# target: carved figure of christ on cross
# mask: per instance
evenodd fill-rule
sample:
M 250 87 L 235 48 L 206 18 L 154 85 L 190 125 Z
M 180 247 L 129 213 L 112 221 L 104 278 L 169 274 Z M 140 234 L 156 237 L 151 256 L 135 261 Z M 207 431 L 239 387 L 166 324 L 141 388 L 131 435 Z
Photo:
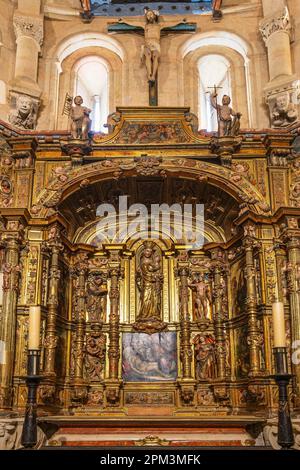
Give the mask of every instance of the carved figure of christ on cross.
M 144 11 L 144 15 L 146 23 L 144 26 L 140 26 L 140 21 L 135 22 L 132 24 L 123 23 L 120 19 L 118 23 L 113 23 L 108 26 L 108 32 L 126 33 L 131 32 L 144 35 L 144 43 L 141 48 L 141 61 L 145 64 L 149 86 L 149 99 L 150 105 L 157 104 L 157 76 L 159 64 L 159 59 L 161 54 L 160 41 L 162 35 L 170 33 L 179 33 L 196 32 L 196 25 L 193 23 L 186 23 L 185 19 L 180 23 L 176 22 L 167 24 L 159 18 L 159 12 L 145 7 Z M 156 97 L 153 98 L 153 93 L 156 93 Z

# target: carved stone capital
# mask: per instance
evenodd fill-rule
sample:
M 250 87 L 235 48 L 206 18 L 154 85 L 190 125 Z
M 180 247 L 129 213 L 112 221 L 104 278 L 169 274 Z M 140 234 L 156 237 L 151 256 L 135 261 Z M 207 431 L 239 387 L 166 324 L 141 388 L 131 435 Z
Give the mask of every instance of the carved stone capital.
M 44 34 L 43 21 L 42 17 L 29 17 L 24 15 L 16 14 L 13 20 L 14 29 L 17 41 L 21 37 L 26 36 L 24 37 L 29 37 L 35 40 L 40 47 L 42 46 L 43 42 Z
M 292 28 L 291 21 L 288 8 L 286 6 L 284 9 L 277 12 L 273 15 L 261 21 L 259 28 L 263 39 L 266 45 L 267 45 L 269 38 L 275 33 L 279 31 L 287 32 L 290 36 Z
M 271 82 L 264 89 L 265 102 L 269 109 L 271 123 L 273 128 L 284 128 L 296 122 L 298 118 L 298 114 L 297 105 L 299 101 L 300 83 L 296 76 L 290 76 L 274 84 Z M 280 140 L 277 136 L 270 136 L 265 139 L 267 144 L 271 144 L 268 153 L 277 157 L 284 157 L 289 156 L 291 149 L 288 145 L 287 138 L 282 136 L 281 139 L 281 145 L 279 146 L 273 145 Z M 274 163 L 278 166 L 280 166 L 280 160 L 277 158 Z

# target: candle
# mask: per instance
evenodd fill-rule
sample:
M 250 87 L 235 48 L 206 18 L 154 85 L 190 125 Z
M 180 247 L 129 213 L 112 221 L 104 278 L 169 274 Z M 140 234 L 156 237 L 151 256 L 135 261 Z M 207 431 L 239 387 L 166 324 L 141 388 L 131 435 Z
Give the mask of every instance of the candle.
M 282 302 L 274 302 L 272 306 L 273 331 L 274 333 L 274 348 L 279 348 L 286 347 L 286 336 L 285 325 L 284 310 L 284 306 Z
M 28 349 L 31 350 L 39 350 L 40 348 L 40 334 L 41 312 L 41 307 L 39 306 L 30 306 L 29 313 L 29 330 Z

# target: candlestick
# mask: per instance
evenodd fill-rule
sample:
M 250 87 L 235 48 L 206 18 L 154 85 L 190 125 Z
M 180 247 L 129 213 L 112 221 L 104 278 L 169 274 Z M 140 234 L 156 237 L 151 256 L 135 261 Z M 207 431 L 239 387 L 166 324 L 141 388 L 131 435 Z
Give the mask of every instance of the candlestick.
M 273 344 L 274 348 L 282 348 L 286 347 L 286 336 L 285 325 L 284 310 L 284 306 L 282 302 L 274 302 L 272 306 L 273 331 L 274 335 L 274 342 Z
M 37 442 L 37 392 L 39 384 L 42 378 L 39 374 L 40 352 L 39 348 L 34 350 L 28 350 L 27 374 L 26 381 L 28 393 L 22 432 L 21 438 L 21 442 L 24 448 L 32 448 L 36 446 Z
M 28 349 L 31 350 L 39 350 L 40 348 L 40 335 L 41 313 L 41 307 L 39 306 L 30 306 L 29 313 L 29 328 Z
M 277 442 L 282 449 L 290 449 L 294 444 L 294 439 L 292 422 L 290 412 L 288 394 L 288 386 L 292 376 L 288 373 L 287 360 L 287 347 L 278 347 L 273 349 L 275 368 L 275 375 L 273 376 L 278 386 L 278 431 Z

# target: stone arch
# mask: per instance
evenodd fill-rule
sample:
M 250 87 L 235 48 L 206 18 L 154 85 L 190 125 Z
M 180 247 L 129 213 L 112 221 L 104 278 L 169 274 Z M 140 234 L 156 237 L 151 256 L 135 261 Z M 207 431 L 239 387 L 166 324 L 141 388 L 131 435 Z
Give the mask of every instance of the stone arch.
M 198 90 L 198 80 L 197 63 L 200 58 L 211 53 L 216 53 L 225 57 L 231 62 L 233 71 L 233 89 L 235 95 L 240 94 L 238 104 L 243 109 L 242 113 L 248 117 L 245 126 L 253 127 L 255 123 L 253 94 L 253 89 L 251 81 L 252 66 L 251 59 L 252 50 L 250 45 L 241 37 L 234 33 L 226 31 L 209 31 L 194 35 L 185 42 L 181 47 L 178 52 L 180 59 L 183 60 L 183 71 L 193 69 L 195 73 L 183 74 L 183 81 L 186 77 L 189 79 L 188 86 L 182 86 L 182 90 L 186 90 L 185 97 L 185 102 L 193 103 L 193 110 L 198 109 L 198 98 L 194 90 Z M 242 93 L 237 93 L 238 87 L 245 90 L 244 97 Z
M 50 49 L 47 54 L 51 57 L 54 57 L 50 79 L 52 85 L 55 91 L 53 102 L 53 123 L 51 123 L 53 128 L 67 128 L 67 116 L 61 116 L 61 110 L 66 92 L 70 93 L 73 89 L 72 74 L 76 62 L 88 54 L 100 57 L 107 63 L 110 84 L 109 89 L 109 112 L 112 112 L 122 101 L 122 96 L 124 96 L 124 90 L 123 69 L 125 57 L 125 53 L 123 48 L 120 43 L 109 35 L 91 31 L 91 32 L 80 33 L 74 34 L 63 39 L 60 44 Z

